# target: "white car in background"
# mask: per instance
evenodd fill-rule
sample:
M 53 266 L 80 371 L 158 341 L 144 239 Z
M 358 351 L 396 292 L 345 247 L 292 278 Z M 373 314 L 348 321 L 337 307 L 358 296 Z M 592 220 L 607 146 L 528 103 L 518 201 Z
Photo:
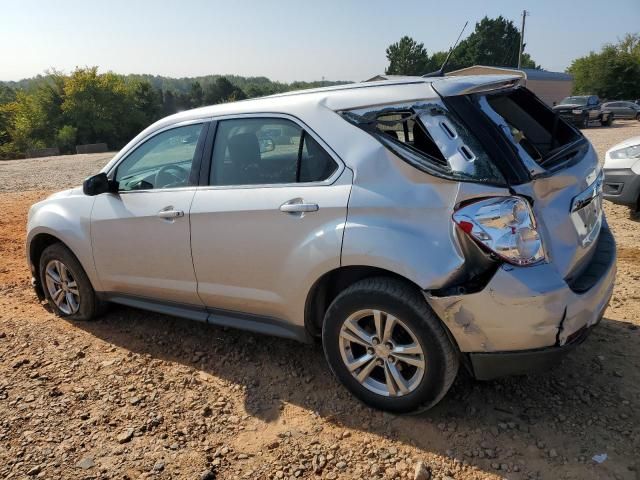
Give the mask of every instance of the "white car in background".
M 604 198 L 614 203 L 628 206 L 635 211 L 640 211 L 640 135 L 624 141 L 616 145 L 606 152 L 604 167 L 605 178 L 603 192 Z

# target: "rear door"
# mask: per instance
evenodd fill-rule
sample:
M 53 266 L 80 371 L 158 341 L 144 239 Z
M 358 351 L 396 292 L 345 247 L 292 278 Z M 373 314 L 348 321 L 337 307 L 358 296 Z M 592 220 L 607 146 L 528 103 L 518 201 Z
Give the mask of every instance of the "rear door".
M 191 209 L 191 243 L 199 296 L 207 307 L 252 314 L 302 325 L 306 295 L 312 284 L 323 273 L 339 266 L 342 235 L 351 183 L 351 173 L 324 142 L 296 119 L 282 115 L 269 114 L 222 119 L 218 120 L 207 185 L 198 188 Z

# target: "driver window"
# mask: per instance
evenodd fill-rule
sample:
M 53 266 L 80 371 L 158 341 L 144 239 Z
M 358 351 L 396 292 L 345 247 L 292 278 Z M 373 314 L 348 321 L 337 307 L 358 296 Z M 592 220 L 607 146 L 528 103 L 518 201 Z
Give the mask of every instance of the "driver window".
M 194 124 L 176 128 L 162 132 L 152 137 L 137 148 L 121 162 L 116 171 L 115 180 L 119 182 L 119 189 L 122 191 L 170 188 L 189 186 L 191 169 L 199 137 L 203 128 L 203 124 Z

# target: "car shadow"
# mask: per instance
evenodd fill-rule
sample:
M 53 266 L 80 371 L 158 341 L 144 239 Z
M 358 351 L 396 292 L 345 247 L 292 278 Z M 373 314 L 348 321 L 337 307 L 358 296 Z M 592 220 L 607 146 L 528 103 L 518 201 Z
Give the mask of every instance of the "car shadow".
M 244 407 L 247 414 L 265 422 L 277 422 L 285 404 L 292 404 L 312 412 L 334 425 L 355 429 L 414 446 L 425 452 L 436 452 L 490 471 L 495 448 L 512 461 L 528 454 L 526 469 L 534 471 L 548 459 L 547 449 L 554 447 L 564 461 L 584 463 L 583 468 L 593 468 L 592 455 L 603 450 L 618 456 L 620 468 L 635 464 L 634 450 L 612 452 L 610 423 L 601 419 L 619 418 L 620 402 L 636 402 L 640 395 L 640 333 L 635 325 L 605 318 L 586 342 L 570 354 L 555 368 L 545 373 L 486 382 L 474 381 L 463 368 L 452 389 L 439 405 L 419 415 L 397 416 L 373 410 L 360 403 L 334 379 L 325 361 L 321 345 L 311 345 L 214 326 L 114 305 L 100 321 L 73 324 L 98 338 L 134 353 L 191 367 L 238 386 L 244 395 Z M 624 420 L 633 431 L 640 424 L 640 409 L 632 410 Z M 590 475 L 580 478 L 599 478 L 601 470 Z M 461 438 L 470 447 L 461 451 Z

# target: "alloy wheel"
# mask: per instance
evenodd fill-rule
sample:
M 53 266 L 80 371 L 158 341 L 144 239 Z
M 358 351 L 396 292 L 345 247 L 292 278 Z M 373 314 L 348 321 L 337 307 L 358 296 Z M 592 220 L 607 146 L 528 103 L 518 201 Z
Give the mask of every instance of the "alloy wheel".
M 341 328 L 339 336 L 339 346 L 342 359 L 348 370 L 359 383 L 370 391 L 380 395 L 396 397 L 406 395 L 414 391 L 420 384 L 426 369 L 425 355 L 417 337 L 407 324 L 400 319 L 382 310 L 367 309 L 355 312 L 346 319 Z
M 45 271 L 46 286 L 50 297 L 62 313 L 69 315 L 76 313 L 80 307 L 80 295 L 78 286 L 70 270 L 59 260 L 50 260 L 46 266 Z

